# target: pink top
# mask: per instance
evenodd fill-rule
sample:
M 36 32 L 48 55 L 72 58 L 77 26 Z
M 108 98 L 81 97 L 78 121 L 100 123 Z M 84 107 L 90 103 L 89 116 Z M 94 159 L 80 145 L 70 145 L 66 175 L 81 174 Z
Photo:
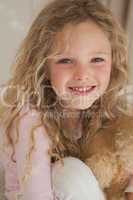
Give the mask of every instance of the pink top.
M 43 126 L 42 127 L 38 127 L 35 131 L 36 151 L 33 151 L 32 155 L 32 170 L 31 175 L 25 185 L 22 181 L 22 177 L 24 176 L 25 172 L 24 167 L 26 162 L 26 156 L 29 149 L 30 135 L 30 133 L 29 135 L 31 129 L 35 124 L 39 118 L 39 113 L 35 110 L 29 110 L 29 108 L 25 108 L 23 106 L 23 108 L 20 113 L 24 113 L 28 109 L 28 113 L 20 120 L 19 131 L 19 140 L 15 147 L 15 157 L 17 161 L 15 164 L 10 158 L 11 152 L 11 147 L 7 149 L 7 154 L 5 153 L 1 155 L 0 154 L 3 165 L 5 169 L 5 195 L 8 200 L 16 200 L 19 195 L 23 195 L 23 199 L 26 200 L 53 200 L 54 196 L 53 195 L 51 179 L 51 170 L 50 157 L 48 154 L 48 150 L 51 143 L 51 142 Z M 16 131 L 15 126 L 15 122 L 14 120 L 13 127 L 13 135 L 15 136 Z M 4 129 L 1 123 L 1 137 L 3 133 L 4 135 Z

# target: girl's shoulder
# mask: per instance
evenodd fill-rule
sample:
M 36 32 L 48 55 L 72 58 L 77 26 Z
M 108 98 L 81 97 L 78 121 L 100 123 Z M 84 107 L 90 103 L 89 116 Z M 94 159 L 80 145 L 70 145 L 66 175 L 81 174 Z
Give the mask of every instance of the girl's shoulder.
M 34 132 L 40 133 L 42 136 L 42 132 L 46 139 L 46 140 L 50 140 L 50 139 L 47 132 L 46 127 L 47 126 L 46 123 L 41 120 L 41 114 L 38 110 L 34 108 L 29 106 L 28 104 L 24 104 L 16 116 L 12 121 L 10 128 L 10 134 L 13 140 L 13 141 L 17 141 L 18 135 L 23 140 L 27 139 L 31 134 L 32 130 L 34 130 Z M 5 138 L 6 132 L 6 124 L 5 126 L 2 119 L 0 122 L 0 146 L 2 146 L 6 140 L 6 136 Z M 7 118 L 9 118 L 9 122 L 11 118 L 12 119 L 11 113 L 11 109 L 8 109 L 4 116 Z M 38 135 L 40 134 L 35 134 Z
M 19 113 L 19 117 L 25 117 L 30 120 L 30 119 L 35 118 L 39 118 L 40 116 L 40 112 L 36 109 L 32 107 L 28 104 L 24 104 L 21 109 Z
M 28 126 L 31 126 L 29 125 L 34 124 L 37 119 L 39 119 L 39 112 L 37 110 L 33 109 L 31 109 L 27 104 L 23 105 L 21 109 L 16 116 L 17 117 L 12 116 L 12 110 L 11 108 L 7 108 L 3 113 L 0 118 L 0 148 L 1 150 L 2 146 L 6 140 L 6 138 L 7 124 L 10 124 L 10 132 L 12 132 L 12 134 L 15 138 L 16 128 L 19 122 L 20 123 L 22 128 L 24 128 L 23 131 L 27 125 Z M 11 125 L 10 123 L 11 121 Z
M 24 137 L 24 134 L 27 138 L 27 134 L 29 131 L 29 133 L 33 131 L 38 133 L 43 133 L 43 134 L 47 139 L 49 138 L 47 128 L 47 123 L 45 118 L 46 117 L 42 117 L 42 115 L 41 111 L 37 110 L 37 109 L 26 104 L 25 104 L 20 111 L 18 116 L 14 121 L 13 125 L 13 129 L 14 131 L 17 126 L 18 128 L 18 129 L 21 135 L 21 132 Z M 43 118 L 43 120 L 41 119 Z M 15 134 L 15 131 L 14 132 Z
M 3 137 L 4 138 L 6 130 L 7 130 L 7 125 L 11 124 L 10 125 L 10 132 L 12 132 L 13 136 L 14 137 L 15 137 L 16 129 L 21 126 L 21 129 L 26 130 L 24 129 L 30 127 L 30 126 L 35 124 L 35 122 L 39 122 L 40 118 L 40 112 L 35 109 L 30 107 L 28 104 L 24 104 L 20 109 L 18 108 L 16 108 L 15 112 L 10 108 L 6 109 L 6 110 L 0 119 L 0 135 L 1 141 Z
M 7 122 L 8 120 L 8 122 L 12 121 L 12 127 L 13 125 L 14 124 L 18 122 L 16 122 L 19 118 L 22 122 L 23 120 L 21 119 L 26 119 L 28 123 L 30 120 L 32 123 L 32 120 L 39 119 L 40 117 L 40 113 L 37 109 L 33 108 L 30 106 L 28 105 L 30 104 L 25 104 L 20 107 L 22 108 L 17 107 L 19 108 L 15 108 L 15 112 L 14 113 L 14 109 L 10 108 L 5 109 L 3 113 L 1 113 L 0 120 L 0 129 L 2 129 L 3 130 L 6 124 L 5 122 Z M 12 115 L 13 113 L 13 117 Z

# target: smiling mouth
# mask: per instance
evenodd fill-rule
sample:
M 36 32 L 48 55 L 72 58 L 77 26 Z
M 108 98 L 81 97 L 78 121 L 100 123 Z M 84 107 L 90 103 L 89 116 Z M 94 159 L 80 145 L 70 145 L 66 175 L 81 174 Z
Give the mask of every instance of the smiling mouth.
M 96 87 L 97 86 L 88 86 L 86 87 L 69 87 L 69 88 L 73 94 L 78 95 L 82 95 L 83 96 L 88 94 L 93 91 Z

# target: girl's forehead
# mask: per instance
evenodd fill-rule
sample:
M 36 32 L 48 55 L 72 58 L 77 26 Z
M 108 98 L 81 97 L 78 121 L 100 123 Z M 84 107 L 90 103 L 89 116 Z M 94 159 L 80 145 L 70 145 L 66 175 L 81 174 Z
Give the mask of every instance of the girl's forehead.
M 58 32 L 55 38 L 55 50 L 58 52 L 66 52 L 73 49 L 77 48 L 81 48 L 87 46 L 88 44 L 88 47 L 93 47 L 110 48 L 110 42 L 106 34 L 105 33 L 96 23 L 92 22 L 86 22 L 75 25 L 69 24 L 64 27 L 62 31 Z

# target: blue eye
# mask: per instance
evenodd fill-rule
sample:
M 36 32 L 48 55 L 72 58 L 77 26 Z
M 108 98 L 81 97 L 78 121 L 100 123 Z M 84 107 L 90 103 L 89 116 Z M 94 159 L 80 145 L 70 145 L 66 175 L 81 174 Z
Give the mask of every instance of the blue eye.
M 94 57 L 91 61 L 91 62 L 96 63 L 104 62 L 105 60 L 103 58 L 97 57 L 95 59 Z
M 71 64 L 73 62 L 69 59 L 65 58 L 66 59 L 62 59 L 57 62 L 57 63 L 61 64 L 59 63 L 67 64 Z

